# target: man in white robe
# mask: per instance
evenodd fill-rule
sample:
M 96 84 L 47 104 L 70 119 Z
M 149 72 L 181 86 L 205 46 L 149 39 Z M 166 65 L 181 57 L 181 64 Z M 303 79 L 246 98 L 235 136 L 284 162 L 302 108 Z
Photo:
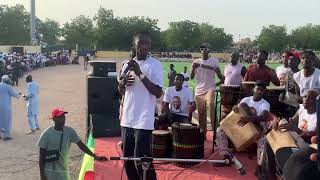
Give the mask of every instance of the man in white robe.
M 3 75 L 2 78 L 2 80 L 0 84 L 0 138 L 2 138 L 2 133 L 3 135 L 3 140 L 7 141 L 12 139 L 11 135 L 12 123 L 11 97 L 19 98 L 19 95 L 13 88 L 10 84 L 10 79 L 8 75 Z
M 27 89 L 27 94 L 22 96 L 24 97 L 24 99 L 28 101 L 27 104 L 27 114 L 30 131 L 26 133 L 29 134 L 33 134 L 37 131 L 35 130 L 40 130 L 40 129 L 37 117 L 38 113 L 39 105 L 39 101 L 38 97 L 39 93 L 39 88 L 38 84 L 34 81 L 33 82 L 32 77 L 33 76 L 29 75 L 27 77 L 26 75 Z

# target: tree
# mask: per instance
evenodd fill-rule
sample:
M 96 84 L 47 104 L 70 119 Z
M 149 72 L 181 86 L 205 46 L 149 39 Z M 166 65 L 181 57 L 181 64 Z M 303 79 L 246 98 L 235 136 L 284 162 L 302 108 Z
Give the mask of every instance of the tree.
M 297 48 L 310 49 L 320 49 L 320 25 L 307 24 L 307 25 L 300 27 L 297 28 L 293 30 L 290 37 L 291 37 L 292 44 Z
M 223 28 L 217 28 L 207 23 L 203 23 L 199 26 L 201 37 L 201 42 L 207 42 L 211 45 L 211 49 L 215 51 L 221 51 L 226 49 L 232 45 L 233 39 L 233 38 L 231 34 L 227 34 L 225 33 Z
M 6 5 L 0 6 L 0 43 L 4 45 L 22 45 L 29 44 L 30 40 L 29 32 L 30 28 L 29 26 L 30 24 L 30 17 L 26 10 L 25 10 L 24 6 L 18 4 L 14 6 L 10 7 Z
M 91 48 L 94 43 L 94 30 L 93 21 L 89 18 L 85 16 L 81 15 L 73 19 L 72 19 L 70 23 L 65 23 L 62 30 L 62 35 L 65 39 L 66 44 L 70 47 L 74 47 L 77 43 L 81 48 Z
M 288 42 L 287 30 L 285 26 L 282 26 L 270 25 L 267 27 L 263 26 L 263 28 L 260 34 L 255 41 L 255 43 L 259 48 L 270 52 L 273 51 L 279 52 L 285 50 L 288 46 Z
M 157 26 L 157 20 L 146 17 L 136 17 L 138 16 L 130 17 L 123 17 L 125 18 L 114 17 L 112 10 L 108 10 L 100 7 L 97 14 L 94 18 L 97 24 L 96 38 L 97 42 L 98 48 L 107 49 L 124 49 L 128 50 L 132 45 L 132 37 L 134 33 L 141 31 L 146 31 L 150 33 L 152 37 L 153 47 L 156 48 L 160 45 L 160 30 Z
M 165 33 L 165 37 L 162 37 L 163 41 L 164 40 L 167 47 L 170 48 L 181 50 L 192 49 L 199 47 L 199 45 L 201 41 L 200 35 L 201 35 L 198 23 L 187 20 L 183 21 L 175 22 L 170 22 L 169 24 L 169 28 L 167 29 Z
M 47 18 L 43 23 L 40 19 L 40 21 L 38 21 L 39 28 L 39 32 L 42 36 L 42 41 L 51 45 L 55 44 L 58 41 L 61 34 L 61 30 L 57 21 L 51 20 Z

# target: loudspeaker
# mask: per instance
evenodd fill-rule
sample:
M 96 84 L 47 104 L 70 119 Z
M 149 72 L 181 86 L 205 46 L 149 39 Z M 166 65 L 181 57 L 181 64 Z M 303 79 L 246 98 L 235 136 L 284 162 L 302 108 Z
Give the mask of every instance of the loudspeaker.
M 102 77 L 87 76 L 87 100 L 88 114 L 119 114 L 120 96 L 118 89 L 117 78 L 116 76 Z
M 91 114 L 90 116 L 90 120 L 92 136 L 95 138 L 100 137 L 110 137 L 121 136 L 121 130 L 119 116 L 117 116 L 114 114 Z
M 93 70 L 92 74 L 93 76 L 102 77 L 107 77 L 108 75 L 108 73 L 112 72 L 116 72 L 116 62 L 112 61 L 91 61 L 88 63 L 93 66 Z

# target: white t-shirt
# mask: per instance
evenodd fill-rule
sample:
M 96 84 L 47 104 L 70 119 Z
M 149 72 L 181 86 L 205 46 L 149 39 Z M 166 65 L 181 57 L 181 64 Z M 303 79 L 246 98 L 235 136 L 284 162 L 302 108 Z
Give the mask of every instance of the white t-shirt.
M 283 78 L 284 80 L 285 76 L 289 70 L 291 68 L 285 68 L 284 65 L 280 65 L 282 66 L 278 66 L 276 69 L 276 73 L 278 78 L 279 79 Z
M 190 74 L 187 72 L 185 73 L 183 72 L 181 73 L 184 77 L 184 79 L 190 78 Z M 185 80 L 183 83 L 183 87 L 188 87 L 188 81 Z
M 257 116 L 260 116 L 264 110 L 269 111 L 270 111 L 270 104 L 264 99 L 259 100 L 261 101 L 257 101 L 257 102 L 253 100 L 253 96 L 249 96 L 251 97 L 246 97 L 241 100 L 239 104 L 240 105 L 241 103 L 245 103 L 246 104 L 250 107 L 254 108 L 256 110 L 257 114 Z
M 243 67 L 243 65 L 239 63 L 235 65 L 229 64 L 225 67 L 224 72 L 225 80 L 224 84 L 227 85 L 235 85 L 240 86 L 242 81 L 242 76 L 241 71 Z
M 154 130 L 154 120 L 155 120 L 154 116 L 156 104 L 156 97 L 149 92 L 145 86 L 133 72 L 129 72 L 135 77 L 135 81 L 133 85 L 126 87 L 125 94 L 123 106 L 123 113 L 122 117 L 121 126 L 131 128 L 137 129 Z M 163 68 L 161 63 L 154 58 L 150 57 L 143 61 L 137 61 L 143 74 L 153 83 L 159 86 L 159 87 L 163 87 Z M 127 64 L 124 64 L 121 71 L 123 73 L 127 66 Z
M 307 132 L 316 131 L 317 123 L 317 116 L 316 112 L 312 114 L 308 114 L 307 111 L 301 103 L 298 112 L 299 118 L 298 127 L 303 131 Z
M 190 89 L 186 87 L 182 87 L 182 88 L 179 92 L 178 90 L 177 92 L 175 87 L 169 87 L 165 92 L 164 96 L 163 101 L 169 103 L 169 108 L 171 112 L 177 114 L 185 116 L 188 116 L 189 112 L 189 103 L 192 102 L 193 102 L 193 98 L 192 93 Z M 174 104 L 175 102 L 175 106 Z
M 304 70 L 302 70 L 298 72 L 293 75 L 293 78 L 299 87 L 300 89 L 300 95 L 303 96 L 306 91 L 306 90 L 311 89 L 317 89 L 320 93 L 320 70 L 316 68 L 313 74 L 309 77 L 305 77 L 304 74 Z
M 212 70 L 201 67 L 199 67 L 195 70 L 196 82 L 197 80 L 196 91 L 195 95 L 201 95 L 206 94 L 209 90 L 214 91 L 215 89 L 215 70 Z M 194 60 L 192 64 L 196 63 L 205 65 L 210 66 L 216 69 L 217 67 L 218 69 L 219 62 L 218 60 L 214 58 L 210 58 L 206 60 L 204 60 L 201 58 Z
M 251 97 L 246 97 L 241 100 L 238 106 L 243 103 L 247 104 L 250 108 L 254 108 L 256 110 L 257 116 L 261 116 L 262 112 L 265 110 L 269 112 L 270 110 L 270 105 L 265 99 L 261 99 L 261 100 L 256 102 L 256 101 L 253 100 L 253 96 L 249 96 Z M 266 128 L 266 124 L 267 123 L 263 122 L 258 123 L 263 127 L 264 130 Z

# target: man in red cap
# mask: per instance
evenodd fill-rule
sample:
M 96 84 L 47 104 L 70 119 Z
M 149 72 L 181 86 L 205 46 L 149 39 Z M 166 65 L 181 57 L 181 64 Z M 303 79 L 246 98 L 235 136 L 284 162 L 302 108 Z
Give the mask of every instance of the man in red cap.
M 91 156 L 96 160 L 101 161 L 107 160 L 107 157 L 103 156 L 98 156 L 91 151 L 81 140 L 74 129 L 68 126 L 65 126 L 65 114 L 69 113 L 59 108 L 57 108 L 52 111 L 52 115 L 50 119 L 53 119 L 54 122 L 54 126 L 51 126 L 42 133 L 38 143 L 38 147 L 40 148 L 39 163 L 40 170 L 41 180 L 70 180 L 70 176 L 68 168 L 68 164 L 69 154 L 71 143 L 76 143 L 81 150 L 87 154 Z M 57 154 L 58 151 L 58 159 L 53 160 L 49 158 Z

